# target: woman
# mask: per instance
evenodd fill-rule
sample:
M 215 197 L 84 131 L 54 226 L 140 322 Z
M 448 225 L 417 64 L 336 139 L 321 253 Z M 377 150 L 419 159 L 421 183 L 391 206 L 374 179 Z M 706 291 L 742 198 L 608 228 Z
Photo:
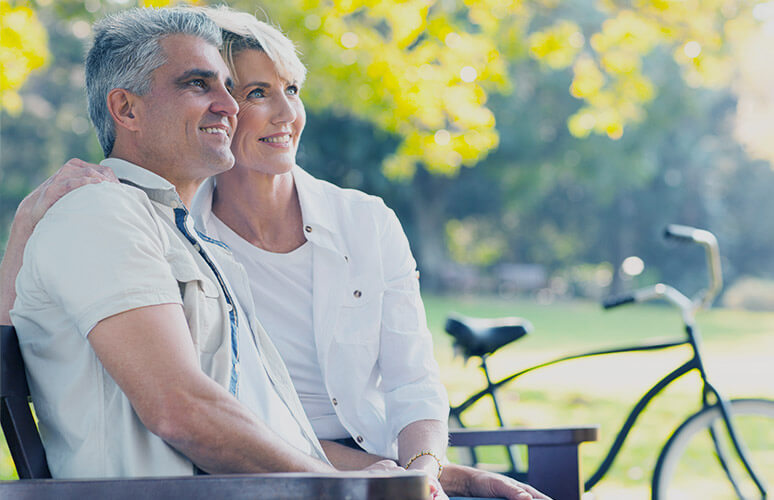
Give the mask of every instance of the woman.
M 222 54 L 234 77 L 233 95 L 239 104 L 238 125 L 232 140 L 235 167 L 202 186 L 192 208 L 204 233 L 227 244 L 247 270 L 258 316 L 284 359 L 308 415 L 329 456 L 350 451 L 329 441 L 354 439 L 358 446 L 372 454 L 396 459 L 402 465 L 424 470 L 433 478 L 439 474 L 447 440 L 448 401 L 432 353 L 432 341 L 425 322 L 414 261 L 396 216 L 378 199 L 353 190 L 345 190 L 316 179 L 296 165 L 295 156 L 306 118 L 299 92 L 306 72 L 291 42 L 278 31 L 250 15 L 222 8 L 205 10 L 225 32 Z
M 447 437 L 448 400 L 438 375 L 420 296 L 415 263 L 404 234 L 393 212 L 379 199 L 315 179 L 295 164 L 295 156 L 306 118 L 299 90 L 306 74 L 291 42 L 280 32 L 248 14 L 222 9 L 204 9 L 224 31 L 223 55 L 235 80 L 233 94 L 240 106 L 238 125 L 232 141 L 235 168 L 204 183 L 192 207 L 201 231 L 227 244 L 247 270 L 257 314 L 285 361 L 305 409 L 332 462 L 340 469 L 361 469 L 387 456 L 408 469 L 425 471 L 443 498 L 436 477 L 448 493 L 531 499 L 519 483 L 500 476 L 450 464 L 442 473 Z M 55 180 L 48 181 L 22 203 L 0 273 L 3 295 L 2 314 L 7 316 L 7 285 L 13 282 L 24 241 L 43 211 L 68 189 L 84 183 L 113 180 L 105 169 L 72 159 Z M 531 489 L 526 489 L 537 498 L 545 498 Z M 244 279 L 242 274 L 228 279 Z

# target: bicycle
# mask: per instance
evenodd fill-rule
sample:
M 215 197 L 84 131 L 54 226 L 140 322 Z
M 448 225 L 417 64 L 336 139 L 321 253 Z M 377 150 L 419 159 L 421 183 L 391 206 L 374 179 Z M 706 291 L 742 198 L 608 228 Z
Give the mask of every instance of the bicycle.
M 679 346 L 691 346 L 691 358 L 665 375 L 643 394 L 630 411 L 601 462 L 583 485 L 586 492 L 594 487 L 608 472 L 640 415 L 651 401 L 668 386 L 689 372 L 697 372 L 701 380 L 701 408 L 678 426 L 662 447 L 655 465 L 651 482 L 651 499 L 696 498 L 690 475 L 699 474 L 701 481 L 707 481 L 716 474 L 728 490 L 722 498 L 767 498 L 768 485 L 774 473 L 774 401 L 763 399 L 727 399 L 710 382 L 702 359 L 701 336 L 695 322 L 696 312 L 710 306 L 722 286 L 720 253 L 715 236 L 710 232 L 686 226 L 669 225 L 664 232 L 665 238 L 702 245 L 705 250 L 709 286 L 691 299 L 672 286 L 659 283 L 604 302 L 603 307 L 610 309 L 623 305 L 663 299 L 680 310 L 684 327 L 684 337 L 674 340 L 641 344 L 564 356 L 517 371 L 497 381 L 492 381 L 487 366 L 487 358 L 500 348 L 525 336 L 533 328 L 529 322 L 520 318 L 478 319 L 454 317 L 447 318 L 446 332 L 454 337 L 454 346 L 467 358 L 478 357 L 487 386 L 450 409 L 451 423 L 463 427 L 462 414 L 485 396 L 491 397 L 498 425 L 503 428 L 505 422 L 496 393 L 498 389 L 527 373 L 566 361 L 611 354 L 651 351 L 655 352 Z M 691 471 L 693 456 L 714 453 L 716 465 L 713 470 Z M 507 448 L 508 475 L 521 479 L 524 468 L 519 455 Z M 470 449 L 472 464 L 479 464 L 475 449 Z

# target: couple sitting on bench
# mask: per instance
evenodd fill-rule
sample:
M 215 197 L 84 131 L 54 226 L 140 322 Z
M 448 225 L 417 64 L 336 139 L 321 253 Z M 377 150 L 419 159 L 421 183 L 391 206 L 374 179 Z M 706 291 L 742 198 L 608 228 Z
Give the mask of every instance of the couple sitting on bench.
M 272 471 L 407 470 L 426 472 L 432 498 L 443 499 L 448 495 L 494 496 L 512 499 L 548 498 L 529 486 L 500 475 L 446 463 L 448 401 L 434 361 L 413 258 L 398 220 L 380 199 L 317 180 L 294 163 L 306 115 L 298 92 L 306 74 L 291 42 L 277 30 L 247 14 L 224 9 L 131 9 L 98 22 L 86 61 L 87 105 L 106 158 L 99 166 L 73 159 L 23 201 L 14 221 L 0 276 L 2 324 L 12 320 L 17 330 L 51 474 L 59 478 L 137 477 Z

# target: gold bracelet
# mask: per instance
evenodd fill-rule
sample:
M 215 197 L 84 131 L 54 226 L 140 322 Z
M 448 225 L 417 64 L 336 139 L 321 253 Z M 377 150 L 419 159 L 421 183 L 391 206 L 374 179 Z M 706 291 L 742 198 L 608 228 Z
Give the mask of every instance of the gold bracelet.
M 415 455 L 409 460 L 404 468 L 407 470 L 415 460 L 423 456 L 430 456 L 436 460 L 439 469 L 437 478 L 440 479 L 443 468 L 443 466 L 439 458 L 432 452 L 427 450 L 424 450 L 419 452 Z

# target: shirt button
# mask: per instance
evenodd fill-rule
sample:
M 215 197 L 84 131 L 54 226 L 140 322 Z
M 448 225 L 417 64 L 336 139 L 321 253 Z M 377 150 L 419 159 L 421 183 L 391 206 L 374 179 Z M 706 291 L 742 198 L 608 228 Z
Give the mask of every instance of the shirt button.
M 365 439 L 361 436 L 359 434 L 356 438 L 356 440 L 358 443 L 362 443 L 364 440 Z
M 227 302 L 226 307 L 227 311 L 230 312 L 234 309 L 233 308 L 232 304 L 228 303 Z
M 348 256 L 345 255 L 344 258 L 345 262 L 348 262 L 349 260 Z
M 306 228 L 304 228 L 307 233 L 311 233 L 312 231 L 312 227 L 308 225 L 306 226 L 304 227 Z
M 332 399 L 332 403 L 335 407 L 338 403 L 336 398 L 335 398 Z
M 356 298 L 360 298 L 362 296 L 362 292 L 359 290 L 355 290 L 353 293 L 354 297 Z

